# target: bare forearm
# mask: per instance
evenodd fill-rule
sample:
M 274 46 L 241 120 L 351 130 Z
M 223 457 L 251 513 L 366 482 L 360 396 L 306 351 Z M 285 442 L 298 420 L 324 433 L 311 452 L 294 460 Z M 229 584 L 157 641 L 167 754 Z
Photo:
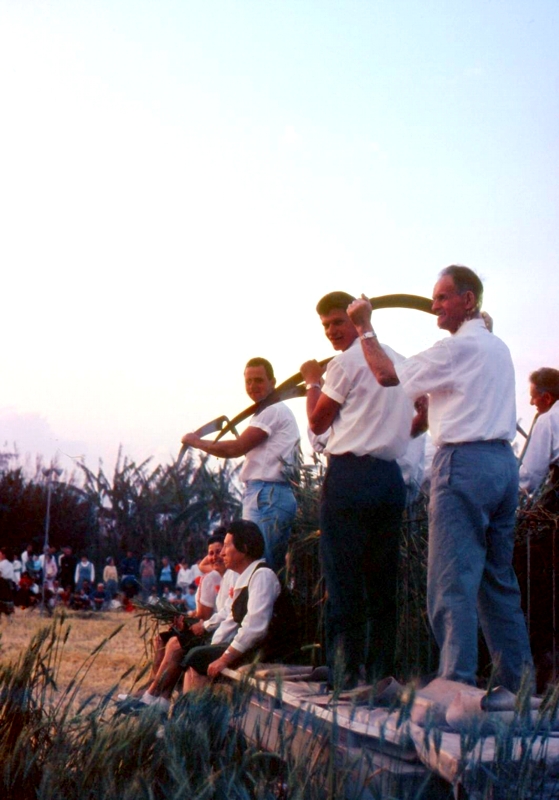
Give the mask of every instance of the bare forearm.
M 385 387 L 395 386 L 399 384 L 399 380 L 393 363 L 387 355 L 379 343 L 376 337 L 373 337 L 360 340 L 365 358 L 369 367 L 379 384 Z
M 214 442 L 199 439 L 197 442 L 190 445 L 210 455 L 223 458 L 235 458 L 244 455 L 242 447 L 238 445 L 238 440 Z
M 355 327 L 360 338 L 364 355 L 371 371 L 380 385 L 387 387 L 398 385 L 399 381 L 394 365 L 379 343 L 371 323 L 372 308 L 368 299 L 363 294 L 360 299 L 354 300 L 348 307 L 347 312 Z

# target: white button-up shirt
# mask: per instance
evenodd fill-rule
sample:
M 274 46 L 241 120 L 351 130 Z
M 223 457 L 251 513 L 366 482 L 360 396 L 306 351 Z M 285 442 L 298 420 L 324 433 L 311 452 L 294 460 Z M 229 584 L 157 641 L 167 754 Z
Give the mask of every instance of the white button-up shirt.
M 272 616 L 275 601 L 280 593 L 280 584 L 274 572 L 269 568 L 256 568 L 263 558 L 250 564 L 238 578 L 235 585 L 232 603 L 243 588 L 249 586 L 247 612 L 239 627 L 233 618 L 231 605 L 226 619 L 219 625 L 212 638 L 212 644 L 221 644 L 228 643 L 238 652 L 243 653 L 255 646 L 264 639 Z
M 353 454 L 357 456 L 371 455 L 382 460 L 391 461 L 404 455 L 408 446 L 413 415 L 413 405 L 400 386 L 384 388 L 379 385 L 368 366 L 363 353 L 360 340 L 356 339 L 347 350 L 337 355 L 328 363 L 322 392 L 341 406 L 333 422 L 325 451 L 331 455 Z M 383 349 L 394 363 L 402 362 L 402 357 L 383 343 Z
M 285 481 L 284 472 L 286 465 L 294 464 L 296 459 L 296 453 L 300 438 L 298 426 L 294 415 L 290 408 L 284 403 L 280 402 L 267 407 L 253 416 L 249 423 L 249 427 L 255 427 L 262 430 L 267 434 L 267 438 L 261 443 L 248 452 L 240 472 L 240 478 L 243 482 L 250 480 L 275 481 Z
M 516 432 L 515 380 L 513 362 L 508 348 L 499 338 L 487 330 L 482 319 L 476 318 L 463 323 L 456 333 L 438 342 L 433 347 L 394 365 L 405 392 L 413 399 L 429 393 L 429 427 L 435 445 L 499 439 L 512 441 Z
M 522 463 L 520 467 L 520 486 L 527 491 L 532 492 L 536 490 L 546 478 L 551 464 L 559 464 L 559 400 L 547 411 L 539 416 L 533 428 L 529 443 Z
M 203 626 L 207 632 L 215 631 L 219 626 L 227 617 L 231 607 L 233 598 L 234 588 L 239 575 L 232 570 L 228 569 L 223 575 L 217 596 L 216 606 L 216 610 L 212 616 L 207 620 L 203 622 Z

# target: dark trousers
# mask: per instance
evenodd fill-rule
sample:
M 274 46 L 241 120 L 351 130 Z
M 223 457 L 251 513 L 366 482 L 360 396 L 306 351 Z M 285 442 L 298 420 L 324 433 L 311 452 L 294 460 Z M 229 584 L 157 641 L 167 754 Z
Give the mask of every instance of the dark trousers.
M 373 680 L 392 672 L 396 637 L 396 595 L 400 525 L 405 502 L 405 488 L 400 469 L 395 461 L 383 461 L 369 456 L 357 457 L 350 453 L 339 456 L 331 456 L 323 486 L 320 511 L 321 536 L 320 540 L 321 558 L 328 596 L 326 604 L 326 641 L 328 666 L 333 669 L 339 654 L 343 655 L 346 676 L 351 680 L 356 680 L 360 665 L 365 666 L 367 680 Z

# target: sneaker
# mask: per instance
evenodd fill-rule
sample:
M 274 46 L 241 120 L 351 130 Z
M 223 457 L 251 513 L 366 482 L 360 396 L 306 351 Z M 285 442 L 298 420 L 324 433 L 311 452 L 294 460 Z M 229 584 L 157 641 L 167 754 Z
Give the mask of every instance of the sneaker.
M 140 699 L 132 697 L 126 697 L 125 699 L 117 702 L 117 714 L 136 715 L 141 711 L 149 708 L 149 706 Z

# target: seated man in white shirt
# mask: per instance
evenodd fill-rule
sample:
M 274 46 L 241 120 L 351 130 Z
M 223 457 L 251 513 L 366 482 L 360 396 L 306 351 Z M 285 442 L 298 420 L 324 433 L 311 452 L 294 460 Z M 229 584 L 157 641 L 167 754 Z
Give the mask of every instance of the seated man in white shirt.
M 231 600 L 222 611 L 223 618 L 213 635 L 210 645 L 192 648 L 186 656 L 182 665 L 186 669 L 184 691 L 198 690 L 204 687 L 227 667 L 235 667 L 253 658 L 266 637 L 274 609 L 274 604 L 281 590 L 277 577 L 262 558 L 264 551 L 264 540 L 257 524 L 246 520 L 238 520 L 230 524 L 225 540 L 222 555 L 227 568 L 239 574 Z
M 208 538 L 208 553 L 201 563 L 203 568 L 209 570 L 203 577 L 197 593 L 198 622 L 188 626 L 183 615 L 177 615 L 175 623 L 169 630 L 159 633 L 154 639 L 154 660 L 147 682 L 137 695 L 140 704 L 151 705 L 160 700 L 158 705 L 164 708 L 168 708 L 171 695 L 182 673 L 180 665 L 184 655 L 197 639 L 200 644 L 208 632 L 214 630 L 221 619 L 220 615 L 214 623 L 209 622 L 224 606 L 237 577 L 235 573 L 227 572 L 221 555 L 225 529 L 221 533 L 217 533 Z M 118 700 L 126 701 L 130 709 L 137 706 L 125 695 L 119 695 Z
M 285 403 L 279 402 L 256 411 L 248 426 L 237 439 L 215 442 L 202 439 L 195 433 L 189 433 L 182 437 L 182 443 L 217 457 L 226 458 L 246 457 L 239 476 L 244 483 L 242 515 L 244 519 L 250 520 L 257 524 L 264 536 L 266 561 L 277 572 L 284 568 L 291 526 L 296 514 L 296 502 L 291 486 L 284 473 L 286 468 L 294 464 L 300 436 L 294 414 Z M 248 360 L 244 373 L 246 392 L 254 403 L 262 403 L 274 392 L 276 382 L 272 366 L 266 359 L 258 357 Z
M 536 407 L 538 413 L 520 469 L 520 488 L 529 493 L 533 493 L 538 490 L 548 475 L 550 468 L 559 467 L 559 403 L 555 402 L 559 399 L 559 370 L 551 368 L 541 368 L 532 373 L 529 378 L 530 384 L 530 404 Z

